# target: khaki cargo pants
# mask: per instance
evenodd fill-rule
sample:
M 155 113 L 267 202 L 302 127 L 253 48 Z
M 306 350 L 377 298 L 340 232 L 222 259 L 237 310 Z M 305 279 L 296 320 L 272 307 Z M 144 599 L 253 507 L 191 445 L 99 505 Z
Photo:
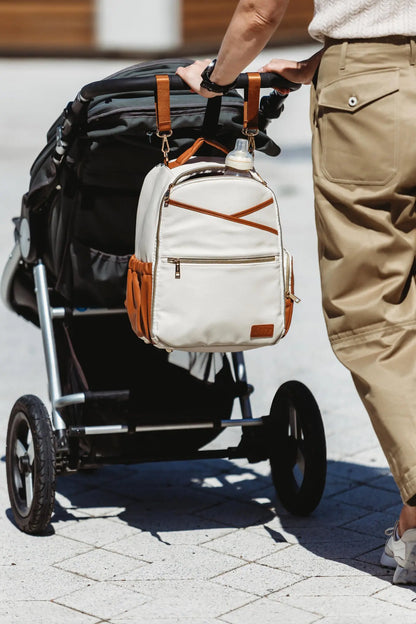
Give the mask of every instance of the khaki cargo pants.
M 381 40 L 338 42 L 329 41 L 319 69 L 316 87 L 312 89 L 313 152 L 317 226 L 324 313 L 330 340 L 336 356 L 351 371 L 354 382 L 368 412 L 404 502 L 416 495 L 416 284 L 415 280 L 416 228 L 415 200 L 416 186 L 416 43 L 400 36 Z

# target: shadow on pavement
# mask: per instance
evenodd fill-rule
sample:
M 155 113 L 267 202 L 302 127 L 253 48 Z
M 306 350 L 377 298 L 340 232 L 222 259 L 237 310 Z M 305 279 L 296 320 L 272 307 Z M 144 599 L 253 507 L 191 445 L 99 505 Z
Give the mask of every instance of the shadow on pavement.
M 277 500 L 265 463 L 257 465 L 240 465 L 224 460 L 171 462 L 129 466 L 106 467 L 89 474 L 78 473 L 58 479 L 57 500 L 51 527 L 76 519 L 81 523 L 93 518 L 114 516 L 131 526 L 156 536 L 161 531 L 165 536 L 172 532 L 216 527 L 241 528 L 256 527 L 277 542 L 297 543 L 316 556 L 347 564 L 357 569 L 385 577 L 389 572 L 378 564 L 381 549 L 385 541 L 384 530 L 395 523 L 401 504 L 394 482 L 387 469 L 340 461 L 328 461 L 328 474 L 326 490 L 318 508 L 308 517 L 295 516 L 286 511 Z
M 278 569 L 303 574 L 309 561 L 312 575 L 321 576 L 316 571 L 321 566 L 323 576 L 336 573 L 338 563 L 385 579 L 390 578 L 393 572 L 378 565 L 385 538 L 383 530 L 393 525 L 398 516 L 401 504 L 393 479 L 386 469 L 341 461 L 329 461 L 326 490 L 319 506 L 310 516 L 303 517 L 291 515 L 278 501 L 265 463 L 252 465 L 219 460 L 206 461 L 168 462 L 128 466 L 107 466 L 94 471 L 76 473 L 58 478 L 55 508 L 50 527 L 49 536 L 75 523 L 81 531 L 93 520 L 102 519 L 121 521 L 142 532 L 146 532 L 165 544 L 170 544 L 169 534 L 205 529 L 247 529 L 271 538 L 275 543 L 293 545 L 296 549 L 277 549 L 273 557 L 283 557 Z M 13 523 L 11 511 L 7 510 L 7 515 Z M 341 570 L 339 575 L 352 574 Z M 293 555 L 297 551 L 298 565 Z M 330 572 L 331 561 L 336 565 Z

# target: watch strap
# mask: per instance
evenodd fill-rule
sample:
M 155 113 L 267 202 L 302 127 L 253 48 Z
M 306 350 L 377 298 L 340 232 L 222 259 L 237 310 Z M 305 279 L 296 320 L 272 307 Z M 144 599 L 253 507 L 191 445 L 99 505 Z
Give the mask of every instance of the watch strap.
M 204 70 L 201 75 L 202 79 L 200 86 L 211 92 L 221 94 L 225 94 L 229 91 L 235 87 L 236 80 L 229 84 L 225 85 L 219 85 L 211 80 L 210 77 L 215 67 L 217 59 L 214 59 Z

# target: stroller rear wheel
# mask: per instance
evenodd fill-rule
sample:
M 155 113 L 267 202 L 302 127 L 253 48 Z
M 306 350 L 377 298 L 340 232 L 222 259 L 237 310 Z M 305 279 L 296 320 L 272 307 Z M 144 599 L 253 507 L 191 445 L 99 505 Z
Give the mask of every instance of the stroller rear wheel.
M 51 423 L 46 408 L 40 399 L 33 395 L 24 395 L 17 400 L 11 412 L 8 426 L 6 446 L 6 467 L 9 496 L 13 513 L 16 523 L 20 530 L 32 534 L 42 533 L 48 525 L 53 509 L 55 493 L 55 446 Z
M 319 408 L 312 394 L 305 385 L 297 381 L 289 381 L 282 385 L 277 391 L 272 404 L 270 415 L 270 423 L 273 433 L 273 449 L 270 455 L 271 474 L 277 495 L 284 507 L 289 511 L 297 515 L 307 515 L 313 511 L 319 503 L 324 490 L 326 474 L 326 446 L 324 429 Z

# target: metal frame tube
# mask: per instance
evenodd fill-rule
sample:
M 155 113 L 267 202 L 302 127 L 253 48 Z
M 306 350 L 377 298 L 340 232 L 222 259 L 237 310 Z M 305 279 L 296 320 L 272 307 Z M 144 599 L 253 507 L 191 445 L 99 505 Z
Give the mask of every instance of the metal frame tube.
M 186 430 L 223 428 L 222 429 L 230 427 L 263 426 L 263 418 L 222 420 L 218 425 L 214 422 L 200 422 L 145 425 L 139 425 L 135 426 L 133 432 L 139 433 L 148 432 Z M 133 433 L 127 425 L 103 425 L 99 426 L 78 426 L 70 427 L 68 431 L 69 436 L 80 436 L 114 434 L 126 434 Z
M 236 382 L 240 382 L 247 383 L 247 377 L 244 356 L 242 352 L 232 352 L 232 360 L 235 378 Z M 244 419 L 251 419 L 253 418 L 251 406 L 250 399 L 248 395 L 244 396 L 240 396 L 239 399 L 241 411 Z
M 54 403 L 54 408 L 59 408 L 66 407 L 72 405 L 85 403 L 86 399 L 85 393 L 73 393 L 75 394 L 64 395 L 56 399 Z
M 75 317 L 88 316 L 118 315 L 127 314 L 127 310 L 124 308 L 111 309 L 103 308 L 91 308 L 79 309 L 75 308 L 75 309 L 70 310 L 70 315 Z M 53 319 L 61 319 L 66 317 L 67 311 L 64 307 L 59 307 L 55 308 L 51 308 L 51 315 Z
M 48 387 L 49 395 L 52 405 L 52 423 L 54 430 L 66 430 L 66 425 L 56 408 L 56 402 L 62 396 L 56 347 L 48 289 L 45 265 L 40 260 L 33 270 L 38 311 L 48 380 Z

